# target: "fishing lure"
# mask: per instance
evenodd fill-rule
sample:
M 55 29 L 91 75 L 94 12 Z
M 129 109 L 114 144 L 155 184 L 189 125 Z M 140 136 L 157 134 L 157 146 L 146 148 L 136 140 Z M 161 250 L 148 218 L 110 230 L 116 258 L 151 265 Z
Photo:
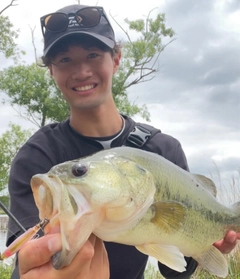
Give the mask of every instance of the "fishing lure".
M 49 223 L 49 219 L 45 218 L 45 219 L 40 221 L 38 224 L 33 227 L 29 229 L 15 240 L 10 246 L 8 246 L 6 250 L 2 253 L 0 253 L 0 261 L 4 261 L 3 260 L 8 258 L 13 255 L 20 250 L 23 246 L 24 245 L 35 236 L 40 229 L 42 229 L 43 230 L 45 226 Z

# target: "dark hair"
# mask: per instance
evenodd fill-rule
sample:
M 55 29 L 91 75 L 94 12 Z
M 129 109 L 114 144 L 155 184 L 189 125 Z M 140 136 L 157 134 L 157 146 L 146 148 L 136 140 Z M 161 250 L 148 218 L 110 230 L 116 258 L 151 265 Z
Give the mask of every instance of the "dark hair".
M 103 43 L 99 40 L 91 36 L 85 35 L 81 35 L 81 36 L 74 34 L 76 35 L 70 35 L 64 38 L 55 44 L 49 51 L 46 56 L 42 56 L 42 65 L 40 66 L 49 66 L 52 62 L 52 61 L 59 53 L 68 51 L 68 49 L 72 46 L 80 46 L 84 48 L 84 49 L 88 49 L 92 47 L 96 47 L 105 52 L 110 52 L 112 56 L 113 56 L 120 52 L 121 51 L 121 47 L 120 43 L 116 43 L 113 49 L 112 49 Z

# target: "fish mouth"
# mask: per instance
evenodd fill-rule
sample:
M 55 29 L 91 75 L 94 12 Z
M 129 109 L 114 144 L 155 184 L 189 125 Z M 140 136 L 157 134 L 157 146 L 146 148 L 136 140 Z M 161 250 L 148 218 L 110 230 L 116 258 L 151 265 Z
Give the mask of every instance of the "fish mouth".
M 92 212 L 92 208 L 90 203 L 86 197 L 80 192 L 71 192 L 77 188 L 72 185 L 64 185 L 62 181 L 57 177 L 53 175 L 43 174 L 39 174 L 32 177 L 31 181 L 31 185 L 35 202 L 39 210 L 39 217 L 41 220 L 45 218 L 50 220 L 46 227 L 44 229 L 45 234 L 61 233 L 62 250 L 56 253 L 52 258 L 52 264 L 55 269 L 60 269 L 69 264 L 86 241 L 96 226 L 101 221 L 100 214 Z M 91 226 L 87 225 L 90 221 Z
M 58 190 L 60 185 L 58 180 L 53 179 L 49 179 L 48 175 L 35 175 L 31 180 L 31 185 L 35 202 L 39 210 L 40 218 L 41 220 L 45 218 L 46 218 L 51 221 L 49 223 L 45 228 L 45 232 L 50 232 L 49 227 L 53 226 L 54 228 L 53 224 L 57 224 L 57 221 L 59 221 L 59 210 L 60 202 L 59 204 L 60 196 L 60 191 L 56 191 Z

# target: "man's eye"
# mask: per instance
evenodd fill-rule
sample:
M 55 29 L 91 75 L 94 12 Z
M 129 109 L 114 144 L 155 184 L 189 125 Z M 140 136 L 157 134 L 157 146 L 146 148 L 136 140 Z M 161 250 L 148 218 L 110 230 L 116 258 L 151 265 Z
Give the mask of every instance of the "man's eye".
M 58 63 L 67 63 L 71 61 L 72 60 L 68 57 L 63 57 L 65 58 L 60 59 Z
M 95 58 L 99 56 L 100 55 L 96 53 L 92 53 L 88 55 L 88 58 Z

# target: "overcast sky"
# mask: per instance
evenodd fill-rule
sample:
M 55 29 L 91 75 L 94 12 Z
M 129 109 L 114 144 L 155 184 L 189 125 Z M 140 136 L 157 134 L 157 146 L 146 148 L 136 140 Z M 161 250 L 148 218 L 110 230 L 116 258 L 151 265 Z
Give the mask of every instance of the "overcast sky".
M 180 140 L 187 157 L 191 171 L 209 175 L 217 176 L 216 164 L 225 182 L 226 186 L 233 175 L 239 178 L 237 171 L 240 167 L 240 29 L 240 0 L 234 0 L 151 0 L 147 1 L 131 0 L 123 0 L 119 1 L 105 0 L 89 1 L 81 1 L 82 4 L 103 6 L 107 12 L 111 12 L 119 23 L 124 25 L 123 18 L 137 19 L 147 15 L 151 9 L 158 7 L 158 11 L 166 14 L 166 26 L 174 29 L 176 40 L 169 45 L 160 56 L 159 65 L 159 70 L 152 81 L 140 84 L 130 89 L 129 94 L 131 100 L 137 100 L 138 104 L 147 103 L 151 115 L 151 123 L 162 130 L 162 132 L 169 134 Z M 19 48 L 27 50 L 26 63 L 34 62 L 34 54 L 31 42 L 31 35 L 29 26 L 36 27 L 35 34 L 35 40 L 38 56 L 42 54 L 42 40 L 39 22 L 40 16 L 54 11 L 66 5 L 77 3 L 77 1 L 57 0 L 43 0 L 39 1 L 27 0 L 17 0 L 18 6 L 9 8 L 4 14 L 9 16 L 16 27 L 20 29 Z M 9 121 L 20 124 L 25 128 L 33 127 L 30 123 L 19 119 L 16 113 L 6 105 L 1 105 L 0 114 L 0 134 L 6 131 Z M 124 35 L 114 24 L 118 40 L 125 39 Z M 10 62 L 0 56 L 2 68 L 8 66 Z M 0 10 L 8 4 L 11 0 L 1 0 Z M 135 120 L 141 120 L 138 116 Z

